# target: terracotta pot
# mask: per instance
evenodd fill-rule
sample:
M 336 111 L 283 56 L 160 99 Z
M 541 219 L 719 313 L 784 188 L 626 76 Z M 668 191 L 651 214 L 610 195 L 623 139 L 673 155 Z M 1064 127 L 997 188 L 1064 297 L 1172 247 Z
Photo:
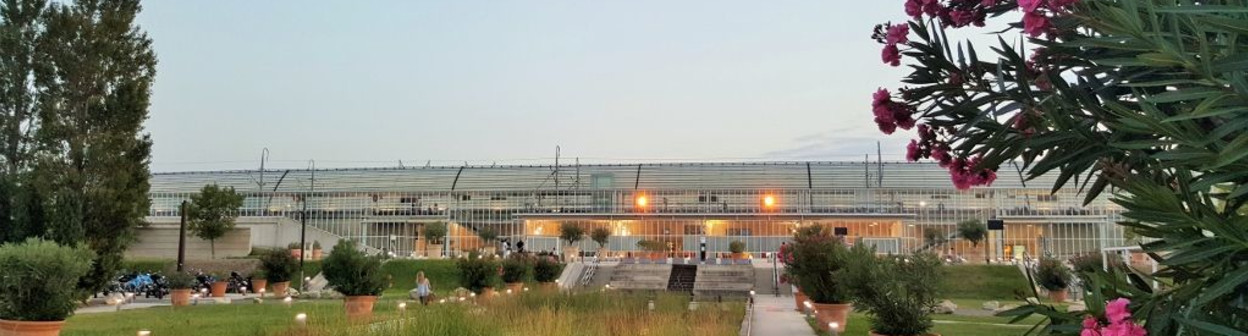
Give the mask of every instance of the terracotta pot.
M 377 296 L 347 296 L 344 302 L 348 319 L 356 321 L 371 319 L 374 305 L 378 298 Z
M 838 324 L 838 333 L 843 332 L 847 325 L 847 320 L 848 314 L 852 309 L 852 304 L 826 304 L 814 303 L 818 323 L 821 331 L 830 331 L 829 324 L 834 322 Z
M 225 297 L 226 291 L 227 290 L 228 282 L 221 280 L 219 280 L 211 284 L 211 293 L 212 297 L 216 297 L 218 298 Z
M 296 259 L 300 259 L 302 255 L 302 249 L 290 249 L 291 256 Z
M 65 322 L 63 321 L 18 321 L 0 320 L 0 335 L 7 336 L 58 336 Z
M 429 244 L 425 247 L 427 247 L 426 256 L 429 258 L 437 258 L 441 257 L 443 246 L 442 244 Z
M 745 257 L 745 253 L 732 253 L 731 256 L 732 259 L 737 260 L 746 259 Z
M 267 279 L 252 279 L 251 282 L 252 287 L 250 288 L 252 292 L 260 293 L 262 297 L 264 293 L 268 291 L 264 289 L 266 289 L 267 283 Z M 265 290 L 263 293 L 262 290 Z
M 1061 290 L 1055 290 L 1049 291 L 1048 295 L 1051 300 L 1055 302 L 1060 303 L 1067 301 L 1068 291 L 1069 290 L 1063 289 Z
M 873 331 L 869 331 L 869 335 L 872 336 L 903 336 L 901 335 L 890 335 L 877 333 Z M 940 334 L 936 333 L 927 333 L 922 336 L 941 336 Z M 911 335 L 905 335 L 908 336 L 913 336 Z
M 287 296 L 287 291 L 290 285 L 290 281 L 286 281 L 282 282 L 275 282 L 271 284 L 272 292 L 275 297 L 283 298 Z
M 523 282 L 517 282 L 513 283 L 506 283 L 505 285 L 507 289 L 511 290 L 513 294 L 519 294 L 522 292 L 524 284 Z
M 323 255 L 322 249 L 313 249 L 312 251 L 312 255 L 311 259 L 314 260 L 318 260 L 322 259 L 322 255 Z
M 795 303 L 795 310 L 801 313 L 804 309 L 804 302 L 808 300 L 807 296 L 799 290 L 794 293 Z
M 192 290 L 188 288 L 184 289 L 171 289 L 170 293 L 170 297 L 172 306 L 177 307 L 184 306 L 188 306 L 190 303 L 191 294 Z
M 483 298 L 487 299 L 491 298 L 496 295 L 496 292 L 494 288 L 490 287 L 486 287 L 481 291 L 483 292 L 479 295 Z

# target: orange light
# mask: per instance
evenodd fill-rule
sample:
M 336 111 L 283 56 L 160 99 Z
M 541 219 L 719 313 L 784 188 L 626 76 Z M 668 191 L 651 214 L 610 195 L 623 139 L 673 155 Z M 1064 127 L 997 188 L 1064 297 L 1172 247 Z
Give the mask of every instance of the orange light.
M 765 195 L 763 199 L 763 205 L 767 207 L 771 207 L 775 205 L 775 200 L 774 196 L 769 195 Z
M 636 205 L 639 207 L 643 207 L 647 206 L 648 202 L 648 200 L 646 196 L 642 195 L 643 196 L 638 196 L 636 199 Z

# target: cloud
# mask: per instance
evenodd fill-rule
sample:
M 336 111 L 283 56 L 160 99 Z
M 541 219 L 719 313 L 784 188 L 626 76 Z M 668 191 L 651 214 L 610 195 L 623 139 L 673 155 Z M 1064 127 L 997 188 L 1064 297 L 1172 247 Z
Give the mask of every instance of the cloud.
M 900 160 L 904 158 L 904 147 L 907 140 L 901 137 L 873 136 L 858 136 L 852 133 L 859 133 L 860 129 L 856 127 L 844 127 L 822 132 L 803 135 L 794 138 L 792 147 L 770 151 L 760 155 L 769 159 L 834 161 L 849 160 L 861 160 L 865 155 L 869 155 L 874 161 L 877 151 L 877 141 L 880 145 L 884 160 Z

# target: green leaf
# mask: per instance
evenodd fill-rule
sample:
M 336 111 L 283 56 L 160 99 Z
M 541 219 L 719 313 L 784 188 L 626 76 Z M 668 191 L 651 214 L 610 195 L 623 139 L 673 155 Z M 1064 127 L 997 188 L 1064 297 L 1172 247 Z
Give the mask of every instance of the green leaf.
M 1225 57 L 1216 59 L 1212 64 L 1212 71 L 1218 73 L 1242 71 L 1248 70 L 1248 52 L 1242 52 Z
M 1224 148 L 1223 148 L 1219 159 L 1213 168 L 1222 167 L 1234 163 L 1247 156 L 1248 156 L 1248 133 L 1245 133 L 1238 136 Z
M 1173 6 L 1160 8 L 1155 11 L 1162 13 L 1187 14 L 1197 14 L 1210 13 L 1215 14 L 1244 13 L 1248 13 L 1248 7 L 1221 5 L 1189 5 L 1185 6 Z
M 1248 34 L 1248 20 L 1235 19 L 1219 16 L 1205 16 L 1198 19 L 1212 26 L 1222 28 L 1232 33 L 1244 34 Z
M 1207 248 L 1191 250 L 1183 250 L 1179 251 L 1165 259 L 1160 263 L 1171 266 L 1176 266 L 1198 261 L 1206 261 L 1211 258 L 1224 253 L 1231 252 L 1239 248 L 1234 245 L 1224 245 L 1214 248 Z
M 1194 305 L 1203 305 L 1233 290 L 1248 281 L 1248 267 L 1244 267 L 1225 275 L 1222 279 L 1212 285 L 1205 288 L 1202 292 L 1200 298 L 1195 301 Z
M 1207 88 L 1190 88 L 1186 89 L 1165 92 L 1147 97 L 1145 101 L 1153 103 L 1166 103 L 1200 99 L 1208 98 L 1221 93 L 1221 91 L 1219 90 Z
M 1215 333 L 1216 335 L 1229 336 L 1248 336 L 1248 333 L 1232 329 L 1226 326 L 1190 319 L 1179 317 L 1175 317 L 1175 319 L 1183 323 L 1191 326 L 1195 328 Z
M 1157 66 L 1182 66 L 1186 64 L 1185 60 L 1177 58 L 1170 54 L 1153 52 L 1155 53 L 1145 53 L 1137 56 L 1139 59 L 1150 65 Z

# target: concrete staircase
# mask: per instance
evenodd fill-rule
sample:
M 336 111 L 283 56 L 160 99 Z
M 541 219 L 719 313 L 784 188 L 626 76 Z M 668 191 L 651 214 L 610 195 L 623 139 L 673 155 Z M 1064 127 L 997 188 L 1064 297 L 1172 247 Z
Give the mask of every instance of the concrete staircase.
M 612 288 L 623 290 L 662 291 L 667 290 L 668 285 L 672 270 L 672 265 L 652 264 L 622 264 L 614 267 L 609 277 L 609 283 Z
M 752 265 L 704 265 L 697 268 L 697 274 L 693 290 L 694 296 L 707 297 L 743 297 L 748 296 L 750 291 L 755 289 L 756 271 Z
M 667 286 L 667 291 L 692 292 L 694 288 L 698 271 L 698 265 L 673 265 L 668 281 Z

